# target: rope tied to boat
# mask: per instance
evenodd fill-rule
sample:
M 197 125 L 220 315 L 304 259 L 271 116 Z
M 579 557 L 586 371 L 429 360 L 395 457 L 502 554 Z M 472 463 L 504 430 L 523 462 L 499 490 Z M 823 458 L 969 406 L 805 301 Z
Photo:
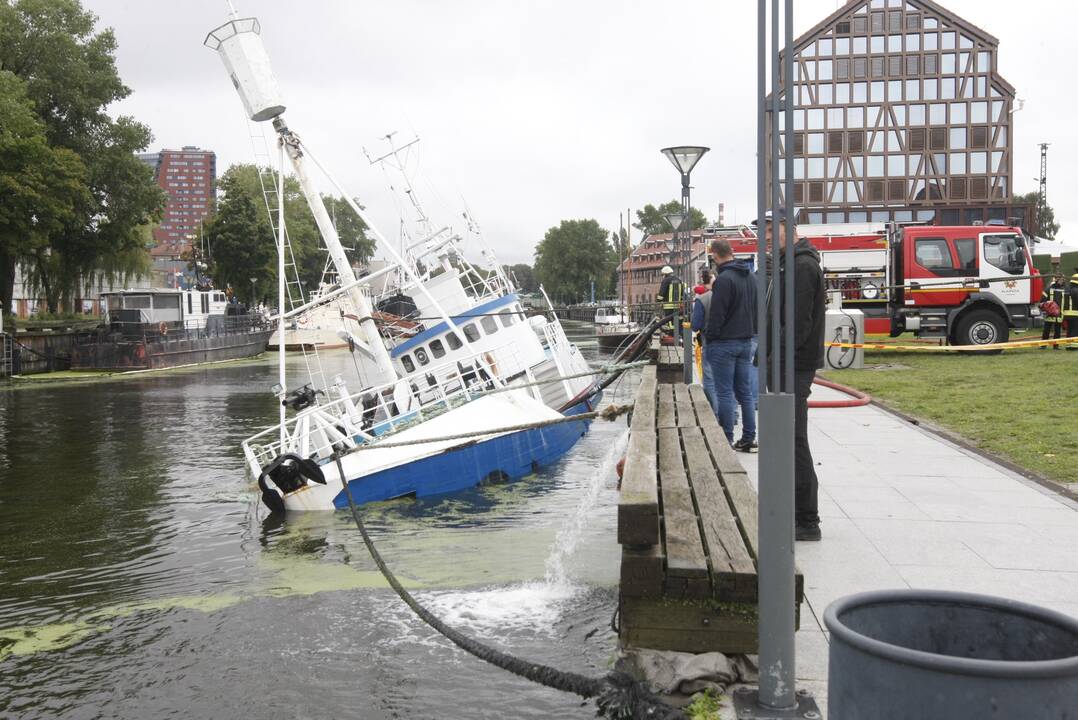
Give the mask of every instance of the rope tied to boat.
M 602 677 L 591 677 L 523 659 L 484 644 L 445 623 L 420 603 L 403 586 L 389 568 L 372 541 L 361 518 L 347 482 L 339 451 L 334 457 L 352 517 L 368 551 L 384 578 L 406 605 L 422 620 L 440 634 L 468 653 L 486 662 L 516 675 L 551 688 L 596 701 L 597 715 L 620 720 L 677 720 L 685 717 L 681 710 L 665 704 L 643 684 L 625 673 L 613 671 Z

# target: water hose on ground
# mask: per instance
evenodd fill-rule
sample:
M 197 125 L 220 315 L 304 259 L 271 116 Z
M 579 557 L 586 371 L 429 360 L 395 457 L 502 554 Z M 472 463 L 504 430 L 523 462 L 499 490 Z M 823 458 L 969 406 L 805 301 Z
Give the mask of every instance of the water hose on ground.
M 847 387 L 816 375 L 814 379 L 814 384 L 829 388 L 849 395 L 851 399 L 843 400 L 811 400 L 807 403 L 809 408 L 843 408 L 864 406 L 871 403 L 871 396 L 854 388 Z
M 447 625 L 422 605 L 403 587 L 384 561 L 367 532 L 349 488 L 338 453 L 334 457 L 352 517 L 372 558 L 382 575 L 406 605 L 429 626 L 468 653 L 490 664 L 539 684 L 596 701 L 599 715 L 624 720 L 675 720 L 685 717 L 680 710 L 664 704 L 641 683 L 624 673 L 612 672 L 602 677 L 594 678 L 526 660 L 488 646 Z

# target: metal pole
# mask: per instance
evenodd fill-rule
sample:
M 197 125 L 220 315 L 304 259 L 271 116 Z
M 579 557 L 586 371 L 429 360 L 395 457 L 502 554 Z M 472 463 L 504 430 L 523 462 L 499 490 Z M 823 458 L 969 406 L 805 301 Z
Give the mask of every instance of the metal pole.
M 785 249 L 785 265 L 787 269 L 785 280 L 786 313 L 785 320 L 786 345 L 785 360 L 785 392 L 794 393 L 794 303 L 795 299 L 794 276 L 794 245 L 798 239 L 794 236 L 795 219 L 793 169 L 793 85 L 792 81 L 793 65 L 793 37 L 792 26 L 793 0 L 785 0 L 785 37 L 784 66 L 783 70 L 785 93 L 785 123 L 784 128 L 785 164 L 784 205 L 787 211 L 785 221 L 786 242 Z
M 794 399 L 788 388 L 780 387 L 780 311 L 783 289 L 778 282 L 779 231 L 772 220 L 772 257 L 770 293 L 765 292 L 766 270 L 764 247 L 767 227 L 764 209 L 768 176 L 765 163 L 769 152 L 763 140 L 766 133 L 766 2 L 759 0 L 758 92 L 758 260 L 761 276 L 758 282 L 759 301 L 764 305 L 770 300 L 770 314 L 765 306 L 757 309 L 761 320 L 759 353 L 761 390 L 759 401 L 760 429 L 758 526 L 759 530 L 759 688 L 755 706 L 771 711 L 775 717 L 799 717 L 795 681 L 794 634 L 795 630 L 793 541 Z M 770 158 L 771 205 L 774 217 L 780 207 L 778 195 L 778 165 L 779 149 L 778 118 L 780 89 L 779 78 L 778 33 L 779 1 L 772 0 L 772 54 Z M 759 712 L 739 704 L 739 717 L 759 717 Z M 784 329 L 790 348 L 793 327 L 788 324 Z M 787 132 L 792 121 L 792 113 L 786 116 Z M 771 323 L 770 338 L 766 322 L 769 314 Z M 787 143 L 787 155 L 793 151 L 792 143 Z M 788 110 L 791 95 L 786 92 Z M 790 18 L 788 0 L 786 23 Z M 787 69 L 787 87 L 790 77 Z
M 278 206 L 278 316 L 279 382 L 282 391 L 282 400 L 287 391 L 286 378 L 285 347 L 286 343 L 284 318 L 286 310 L 285 305 L 285 231 L 284 203 L 285 175 L 284 160 L 285 154 L 284 139 L 279 137 L 278 180 L 277 196 Z M 280 445 L 283 453 L 287 437 L 285 410 L 283 403 L 279 403 L 280 427 Z

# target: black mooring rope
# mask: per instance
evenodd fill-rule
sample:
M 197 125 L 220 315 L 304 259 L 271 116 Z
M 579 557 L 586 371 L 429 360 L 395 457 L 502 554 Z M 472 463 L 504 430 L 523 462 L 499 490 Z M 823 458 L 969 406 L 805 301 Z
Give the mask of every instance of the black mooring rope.
M 344 473 L 339 452 L 334 457 L 353 519 L 372 558 L 385 579 L 410 609 L 426 623 L 463 650 L 482 660 L 514 674 L 546 686 L 596 701 L 598 715 L 621 720 L 677 720 L 685 717 L 681 710 L 668 706 L 648 690 L 647 686 L 623 672 L 612 672 L 603 677 L 593 678 L 522 659 L 490 647 L 447 625 L 422 605 L 403 587 L 389 568 L 374 545 L 359 514 Z

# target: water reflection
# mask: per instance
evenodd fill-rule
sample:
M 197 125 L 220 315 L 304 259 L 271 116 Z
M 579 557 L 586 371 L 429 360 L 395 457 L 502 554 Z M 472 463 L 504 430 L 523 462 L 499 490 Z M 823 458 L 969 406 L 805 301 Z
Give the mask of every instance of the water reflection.
M 268 388 L 277 380 L 272 358 L 112 381 L 28 388 L 0 387 L 0 522 L 6 542 L 0 545 L 0 717 L 161 717 L 182 707 L 186 718 L 355 716 L 357 708 L 371 708 L 363 717 L 591 716 L 572 698 L 526 684 L 464 657 L 421 623 L 385 587 L 347 513 L 293 515 L 283 520 L 268 518 L 244 472 L 239 441 L 276 419 L 277 405 Z M 507 649 L 580 672 L 602 672 L 615 641 L 608 627 L 617 579 L 612 461 L 626 430 L 622 422 L 597 424 L 562 463 L 520 482 L 484 487 L 449 497 L 383 502 L 364 509 L 364 517 L 379 549 L 404 583 L 441 614 Z M 351 370 L 344 352 L 325 356 L 326 376 Z M 624 402 L 632 385 L 628 380 L 607 394 L 609 402 Z M 302 359 L 291 358 L 290 375 L 303 373 Z

